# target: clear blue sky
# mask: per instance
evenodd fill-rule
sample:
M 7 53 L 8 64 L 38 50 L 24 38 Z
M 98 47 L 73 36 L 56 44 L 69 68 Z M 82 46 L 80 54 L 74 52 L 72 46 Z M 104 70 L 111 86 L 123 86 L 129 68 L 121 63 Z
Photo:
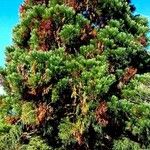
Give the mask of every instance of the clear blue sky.
M 24 1 L 22 0 L 0 0 L 0 66 L 4 66 L 5 61 L 4 60 L 5 56 L 4 51 L 5 51 L 5 47 L 10 45 L 12 41 L 12 30 L 15 25 L 16 25 L 19 20 L 19 15 L 18 11 L 20 4 Z
M 4 51 L 5 51 L 5 47 L 10 45 L 12 41 L 12 30 L 15 25 L 16 25 L 19 20 L 18 10 L 20 5 L 23 1 L 24 0 L 0 0 L 0 66 L 4 66 L 5 61 L 4 60 L 5 56 Z M 136 12 L 141 14 L 147 17 L 149 20 L 150 22 L 150 0 L 132 0 L 133 4 L 135 4 L 136 8 Z

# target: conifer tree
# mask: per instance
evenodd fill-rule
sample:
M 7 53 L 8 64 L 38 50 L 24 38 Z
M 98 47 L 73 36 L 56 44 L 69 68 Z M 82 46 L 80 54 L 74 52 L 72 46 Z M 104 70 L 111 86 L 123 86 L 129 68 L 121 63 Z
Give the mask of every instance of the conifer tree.
M 147 50 L 149 42 L 147 34 L 149 30 L 147 19 L 139 15 L 134 15 L 135 7 L 131 4 L 130 0 L 25 0 L 20 9 L 20 23 L 13 29 L 13 44 L 6 48 L 6 66 L 0 72 L 6 94 L 0 97 L 0 150 L 101 150 L 131 150 L 150 149 L 150 64 L 150 55 Z

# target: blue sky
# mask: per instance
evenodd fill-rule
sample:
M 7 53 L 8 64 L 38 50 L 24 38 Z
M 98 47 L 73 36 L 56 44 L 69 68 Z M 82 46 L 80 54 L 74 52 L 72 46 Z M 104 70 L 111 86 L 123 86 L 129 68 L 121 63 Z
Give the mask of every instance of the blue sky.
M 5 62 L 4 60 L 5 58 L 4 50 L 5 52 L 5 47 L 10 45 L 12 42 L 12 30 L 15 25 L 19 22 L 19 13 L 18 11 L 19 7 L 23 1 L 24 0 L 0 0 L 0 66 L 4 66 Z M 147 17 L 149 20 L 150 22 L 150 0 L 132 0 L 132 2 L 136 7 L 136 13 L 139 13 Z
M 5 51 L 5 47 L 10 45 L 12 41 L 12 30 L 15 25 L 16 25 L 19 20 L 19 15 L 18 11 L 19 7 L 23 0 L 0 0 L 0 66 L 4 66 L 4 60 L 5 56 L 4 51 Z

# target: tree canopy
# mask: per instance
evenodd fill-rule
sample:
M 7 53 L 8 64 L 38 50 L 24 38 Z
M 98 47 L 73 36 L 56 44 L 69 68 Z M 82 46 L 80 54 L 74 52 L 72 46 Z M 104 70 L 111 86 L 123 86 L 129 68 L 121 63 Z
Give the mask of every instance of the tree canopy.
M 148 33 L 149 29 L 147 19 L 139 15 L 134 14 L 135 8 L 130 0 L 30 0 L 25 0 L 20 9 L 20 23 L 13 29 L 13 44 L 6 48 L 6 66 L 0 69 L 0 72 L 6 94 L 0 97 L 0 150 L 72 150 L 129 150 L 150 149 L 150 144 L 150 55 L 147 50 L 149 43 Z

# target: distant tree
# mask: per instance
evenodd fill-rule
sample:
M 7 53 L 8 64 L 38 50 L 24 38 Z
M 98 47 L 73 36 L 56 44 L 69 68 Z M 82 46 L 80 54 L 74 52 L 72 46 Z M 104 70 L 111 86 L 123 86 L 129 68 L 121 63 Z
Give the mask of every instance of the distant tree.
M 13 44 L 6 49 L 6 67 L 0 70 L 6 94 L 0 98 L 0 150 L 6 150 L 81 150 L 131 150 L 150 149 L 150 56 L 146 50 L 149 42 L 147 34 L 149 30 L 147 20 L 139 15 L 134 15 L 135 8 L 129 0 L 27 0 L 20 6 L 20 23 L 13 29 Z

